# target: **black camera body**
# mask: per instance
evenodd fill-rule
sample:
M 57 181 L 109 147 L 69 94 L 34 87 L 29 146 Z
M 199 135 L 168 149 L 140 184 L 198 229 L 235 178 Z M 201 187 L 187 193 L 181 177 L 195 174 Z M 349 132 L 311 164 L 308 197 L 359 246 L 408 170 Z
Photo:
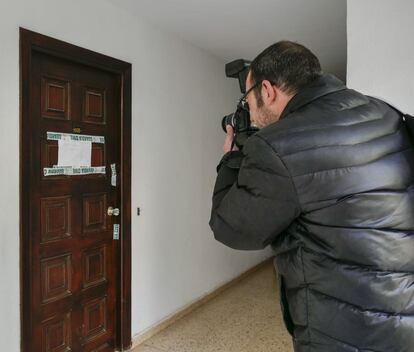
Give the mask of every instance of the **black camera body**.
M 234 113 L 224 116 L 222 120 L 222 128 L 226 133 L 226 126 L 228 125 L 232 126 L 235 134 L 234 139 L 235 145 L 241 150 L 247 138 L 258 131 L 258 128 L 251 125 L 250 114 L 247 108 L 242 104 L 242 100 L 240 99 L 237 105 L 236 110 Z M 229 77 L 238 79 L 240 88 L 242 94 L 246 93 L 246 86 L 245 84 L 250 64 L 250 61 L 242 59 L 238 59 L 226 64 L 225 67 L 226 76 Z

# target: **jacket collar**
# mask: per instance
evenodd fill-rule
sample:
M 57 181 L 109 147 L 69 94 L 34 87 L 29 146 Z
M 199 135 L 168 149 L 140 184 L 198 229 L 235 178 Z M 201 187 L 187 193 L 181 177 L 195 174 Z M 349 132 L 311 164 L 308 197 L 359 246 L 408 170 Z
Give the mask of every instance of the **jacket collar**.
M 323 74 L 323 75 L 301 90 L 292 98 L 286 106 L 281 115 L 280 119 L 282 119 L 291 113 L 309 103 L 321 97 L 334 92 L 342 90 L 347 89 L 343 82 L 337 78 L 333 75 L 329 74 Z

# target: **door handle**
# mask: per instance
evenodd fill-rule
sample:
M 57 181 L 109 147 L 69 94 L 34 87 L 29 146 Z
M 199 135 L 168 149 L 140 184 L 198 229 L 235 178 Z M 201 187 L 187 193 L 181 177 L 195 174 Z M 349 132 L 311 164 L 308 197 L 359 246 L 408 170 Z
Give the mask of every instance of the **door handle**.
M 111 206 L 109 206 L 107 212 L 108 216 L 119 216 L 120 212 L 119 208 L 114 208 Z

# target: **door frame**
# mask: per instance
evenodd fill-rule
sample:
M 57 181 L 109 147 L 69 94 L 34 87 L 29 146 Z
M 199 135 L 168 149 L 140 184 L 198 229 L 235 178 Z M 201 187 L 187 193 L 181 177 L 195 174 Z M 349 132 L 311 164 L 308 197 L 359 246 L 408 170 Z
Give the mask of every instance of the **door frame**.
M 132 64 L 55 39 L 20 27 L 20 169 L 20 297 L 21 307 L 20 311 L 21 329 L 21 351 L 29 351 L 31 335 L 31 285 L 30 278 L 31 264 L 30 209 L 31 181 L 29 177 L 32 162 L 30 144 L 25 141 L 30 141 L 31 129 L 29 116 L 30 112 L 30 80 L 32 56 L 33 52 L 40 52 L 110 72 L 119 76 L 121 84 L 121 109 L 120 113 L 121 123 L 121 144 L 120 177 L 121 205 L 122 205 L 120 242 L 116 256 L 116 268 L 120 271 L 116 289 L 117 303 L 115 348 L 122 350 L 131 348 L 131 205 L 131 74 Z

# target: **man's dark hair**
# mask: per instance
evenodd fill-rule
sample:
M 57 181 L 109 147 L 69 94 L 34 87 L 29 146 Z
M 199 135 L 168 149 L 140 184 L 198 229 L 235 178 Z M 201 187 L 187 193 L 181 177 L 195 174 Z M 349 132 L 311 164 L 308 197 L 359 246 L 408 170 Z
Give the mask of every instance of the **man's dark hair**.
M 280 41 L 268 47 L 253 60 L 250 66 L 251 79 L 253 84 L 266 80 L 271 82 L 287 94 L 295 94 L 304 87 L 316 79 L 321 76 L 322 72 L 319 60 L 309 49 L 300 44 L 289 41 Z M 255 93 L 259 106 L 263 104 L 259 89 L 255 89 Z

